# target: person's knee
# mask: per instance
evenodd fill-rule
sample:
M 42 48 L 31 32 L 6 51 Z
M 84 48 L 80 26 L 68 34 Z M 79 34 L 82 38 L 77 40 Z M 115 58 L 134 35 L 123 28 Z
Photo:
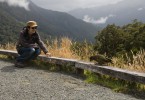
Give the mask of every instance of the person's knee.
M 35 52 L 36 55 L 38 55 L 42 52 L 41 51 L 40 49 L 36 49 Z
M 30 55 L 34 53 L 35 51 L 35 49 L 33 48 L 29 48 L 29 53 Z

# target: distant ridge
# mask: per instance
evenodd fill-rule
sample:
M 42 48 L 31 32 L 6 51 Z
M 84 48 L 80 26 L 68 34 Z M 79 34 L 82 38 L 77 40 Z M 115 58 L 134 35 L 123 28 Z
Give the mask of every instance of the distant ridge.
M 145 0 L 124 0 L 116 4 L 111 4 L 103 6 L 90 8 L 82 9 L 76 9 L 69 12 L 68 13 L 75 17 L 80 19 L 84 19 L 84 16 L 87 15 L 91 18 L 95 19 L 93 20 L 97 20 L 101 19 L 101 18 L 105 20 L 106 19 L 105 23 L 100 23 L 102 24 L 98 23 L 97 25 L 102 26 L 107 26 L 105 25 L 116 23 L 114 24 L 119 25 L 121 26 L 129 23 L 133 21 L 131 20 L 138 19 L 140 21 L 145 22 Z
M 94 37 L 96 34 L 98 30 L 97 27 L 91 24 L 85 22 L 70 15 L 69 14 L 56 11 L 48 10 L 41 8 L 37 6 L 32 2 L 30 0 L 29 9 L 30 7 L 30 11 L 25 10 L 24 8 L 18 7 L 9 6 L 7 3 L 4 3 L 0 2 L 0 23 L 1 27 L 0 32 L 0 38 L 2 38 L 0 41 L 0 43 L 4 43 L 8 41 L 3 39 L 4 38 L 13 38 L 8 40 L 11 42 L 16 40 L 18 32 L 19 32 L 28 20 L 34 20 L 38 22 L 39 26 L 38 28 L 41 33 L 43 33 L 43 38 L 50 37 L 59 37 L 66 36 L 71 38 L 75 40 L 82 41 L 85 39 L 86 39 L 89 41 L 93 41 Z

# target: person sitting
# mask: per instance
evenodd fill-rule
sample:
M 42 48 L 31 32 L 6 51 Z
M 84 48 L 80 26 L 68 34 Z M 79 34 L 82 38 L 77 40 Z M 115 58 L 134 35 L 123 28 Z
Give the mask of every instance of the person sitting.
M 16 45 L 16 49 L 19 55 L 16 59 L 15 66 L 18 67 L 24 67 L 26 62 L 31 60 L 36 59 L 36 58 L 41 52 L 41 48 L 43 51 L 46 55 L 46 56 L 50 56 L 51 55 L 48 51 L 45 45 L 41 39 L 37 31 L 37 22 L 33 21 L 28 21 L 26 25 L 20 33 L 20 35 Z

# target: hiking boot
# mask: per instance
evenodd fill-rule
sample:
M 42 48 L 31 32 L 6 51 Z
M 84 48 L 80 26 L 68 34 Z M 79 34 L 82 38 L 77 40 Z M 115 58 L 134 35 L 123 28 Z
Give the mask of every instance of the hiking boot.
M 15 67 L 22 68 L 26 67 L 25 66 L 24 63 L 16 61 L 15 63 Z

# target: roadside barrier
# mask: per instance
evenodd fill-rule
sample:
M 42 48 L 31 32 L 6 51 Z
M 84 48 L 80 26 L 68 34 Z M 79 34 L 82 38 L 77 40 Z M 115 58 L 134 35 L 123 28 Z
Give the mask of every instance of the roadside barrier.
M 72 59 L 61 58 L 53 57 L 48 57 L 41 55 L 39 56 L 38 57 L 38 58 L 44 61 L 48 61 L 47 62 L 59 65 L 70 65 L 77 68 L 78 70 L 78 72 L 82 72 L 83 70 L 87 70 L 98 73 L 105 75 L 108 75 L 113 77 L 118 78 L 129 81 L 137 82 L 140 83 L 145 84 L 145 73 L 141 73 L 133 71 L 126 70 L 118 68 L 116 68 L 109 66 L 102 66 L 94 65 L 93 63 L 87 62 L 83 62 L 78 60 Z M 15 56 L 14 57 L 18 56 L 17 52 L 16 51 L 6 50 L 0 50 L 0 54 L 11 56 Z

